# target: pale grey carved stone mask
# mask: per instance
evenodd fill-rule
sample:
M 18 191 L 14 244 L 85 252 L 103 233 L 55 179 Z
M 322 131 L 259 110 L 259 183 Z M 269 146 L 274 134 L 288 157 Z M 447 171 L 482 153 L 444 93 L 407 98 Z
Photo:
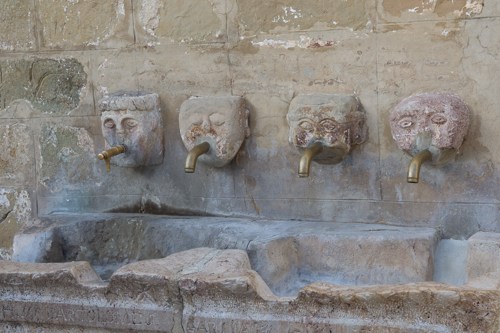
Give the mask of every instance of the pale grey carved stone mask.
M 306 148 L 314 143 L 319 142 L 326 148 L 341 148 L 346 152 L 350 151 L 352 145 L 361 143 L 365 141 L 367 136 L 366 115 L 359 101 L 355 96 L 344 94 L 310 94 L 306 95 L 299 95 L 292 100 L 287 117 L 289 125 L 289 142 L 299 148 Z
M 236 155 L 246 137 L 250 135 L 248 120 L 249 111 L 245 106 L 244 99 L 237 96 L 229 96 L 225 97 L 192 97 L 184 102 L 180 107 L 179 121 L 180 133 L 184 144 L 188 152 L 200 143 L 207 142 L 211 145 L 208 152 L 199 157 L 199 161 L 211 166 L 220 167 L 229 163 Z
M 102 130 L 106 143 L 106 149 L 118 145 L 124 145 L 126 149 L 125 153 L 115 156 L 111 158 L 111 163 L 119 166 L 132 167 L 155 165 L 162 163 L 164 151 L 163 138 L 163 126 L 160 112 L 159 97 L 156 93 L 136 92 L 120 92 L 104 97 L 99 101 L 98 106 L 101 112 L 101 120 Z
M 433 154 L 433 163 L 438 164 L 444 163 L 454 157 L 460 147 L 469 128 L 470 116 L 470 110 L 460 97 L 451 93 L 422 93 L 410 96 L 401 101 L 392 111 L 390 117 L 390 124 L 393 137 L 400 149 L 412 155 L 427 149 Z

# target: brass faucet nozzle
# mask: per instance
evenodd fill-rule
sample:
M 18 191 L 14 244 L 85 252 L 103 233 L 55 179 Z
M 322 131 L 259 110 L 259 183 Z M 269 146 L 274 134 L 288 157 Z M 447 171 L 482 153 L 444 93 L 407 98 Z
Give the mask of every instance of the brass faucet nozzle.
M 117 145 L 107 150 L 105 150 L 98 154 L 97 157 L 100 160 L 105 160 L 106 170 L 108 173 L 110 170 L 110 160 L 112 156 L 115 156 L 125 152 L 125 146 L 121 145 Z
M 417 183 L 419 182 L 419 178 L 420 170 L 421 166 L 425 161 L 432 160 L 432 155 L 430 151 L 428 150 L 424 150 L 413 156 L 413 157 L 408 167 L 407 180 L 408 183 Z
M 298 174 L 300 178 L 308 177 L 309 175 L 310 166 L 311 162 L 315 156 L 322 152 L 323 148 L 322 144 L 318 142 L 317 142 L 306 148 L 306 149 L 300 160 L 299 165 Z
M 190 150 L 187 156 L 185 163 L 185 173 L 194 173 L 196 167 L 196 163 L 199 156 L 208 152 L 210 148 L 210 144 L 208 142 L 204 142 L 202 143 L 197 145 Z

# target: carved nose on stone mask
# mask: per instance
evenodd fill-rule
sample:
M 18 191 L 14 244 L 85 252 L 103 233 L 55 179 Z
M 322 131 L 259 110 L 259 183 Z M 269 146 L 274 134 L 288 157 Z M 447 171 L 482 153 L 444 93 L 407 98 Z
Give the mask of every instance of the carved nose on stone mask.
M 117 129 L 116 133 L 116 137 L 118 141 L 123 142 L 123 141 L 125 138 L 125 132 L 123 130 L 119 130 L 119 132 Z
M 205 130 L 209 130 L 211 128 L 211 124 L 209 120 L 208 119 L 204 119 L 202 123 L 202 128 Z
M 424 150 L 430 147 L 432 143 L 432 133 L 430 130 L 426 130 L 416 135 L 415 141 L 415 145 L 417 150 L 420 151 Z

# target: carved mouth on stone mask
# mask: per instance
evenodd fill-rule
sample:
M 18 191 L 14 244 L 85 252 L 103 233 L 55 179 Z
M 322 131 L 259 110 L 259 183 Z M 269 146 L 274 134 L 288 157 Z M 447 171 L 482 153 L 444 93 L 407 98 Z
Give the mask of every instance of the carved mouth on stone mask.
M 197 139 L 201 137 L 208 137 L 213 138 L 215 139 L 218 135 L 218 134 L 213 128 L 205 129 L 200 126 L 194 126 L 189 130 L 187 131 L 186 136 L 186 140 L 193 142 Z

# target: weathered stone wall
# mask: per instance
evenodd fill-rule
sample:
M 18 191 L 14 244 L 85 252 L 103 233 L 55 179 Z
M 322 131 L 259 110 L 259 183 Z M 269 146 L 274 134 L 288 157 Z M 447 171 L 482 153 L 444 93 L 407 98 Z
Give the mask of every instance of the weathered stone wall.
M 277 1 L 207 0 L 37 0 L 23 1 L 5 0 L 0 11 L 0 250 L 0 257 L 8 257 L 13 233 L 33 216 L 54 211 L 128 211 L 238 215 L 272 218 L 368 222 L 441 227 L 447 237 L 466 237 L 479 230 L 500 232 L 500 151 L 498 75 L 500 68 L 500 4 L 492 0 L 424 1 L 371 0 Z M 450 91 L 460 95 L 472 110 L 471 127 L 456 162 L 441 168 L 423 165 L 420 184 L 406 184 L 406 170 L 409 159 L 392 140 L 388 120 L 389 112 L 400 100 L 412 94 L 429 91 Z M 286 115 L 291 99 L 299 93 L 356 93 L 367 112 L 368 140 L 339 165 L 312 164 L 310 178 L 299 179 L 296 173 L 300 154 L 289 142 Z M 104 94 L 119 90 L 144 90 L 159 93 L 165 130 L 165 157 L 162 165 L 135 169 L 115 167 L 107 174 L 103 163 L 94 157 L 104 146 L 96 103 Z M 218 170 L 199 164 L 195 174 L 185 174 L 183 168 L 186 152 L 179 135 L 178 116 L 180 105 L 191 96 L 237 95 L 245 98 L 250 108 L 251 134 L 231 165 Z

